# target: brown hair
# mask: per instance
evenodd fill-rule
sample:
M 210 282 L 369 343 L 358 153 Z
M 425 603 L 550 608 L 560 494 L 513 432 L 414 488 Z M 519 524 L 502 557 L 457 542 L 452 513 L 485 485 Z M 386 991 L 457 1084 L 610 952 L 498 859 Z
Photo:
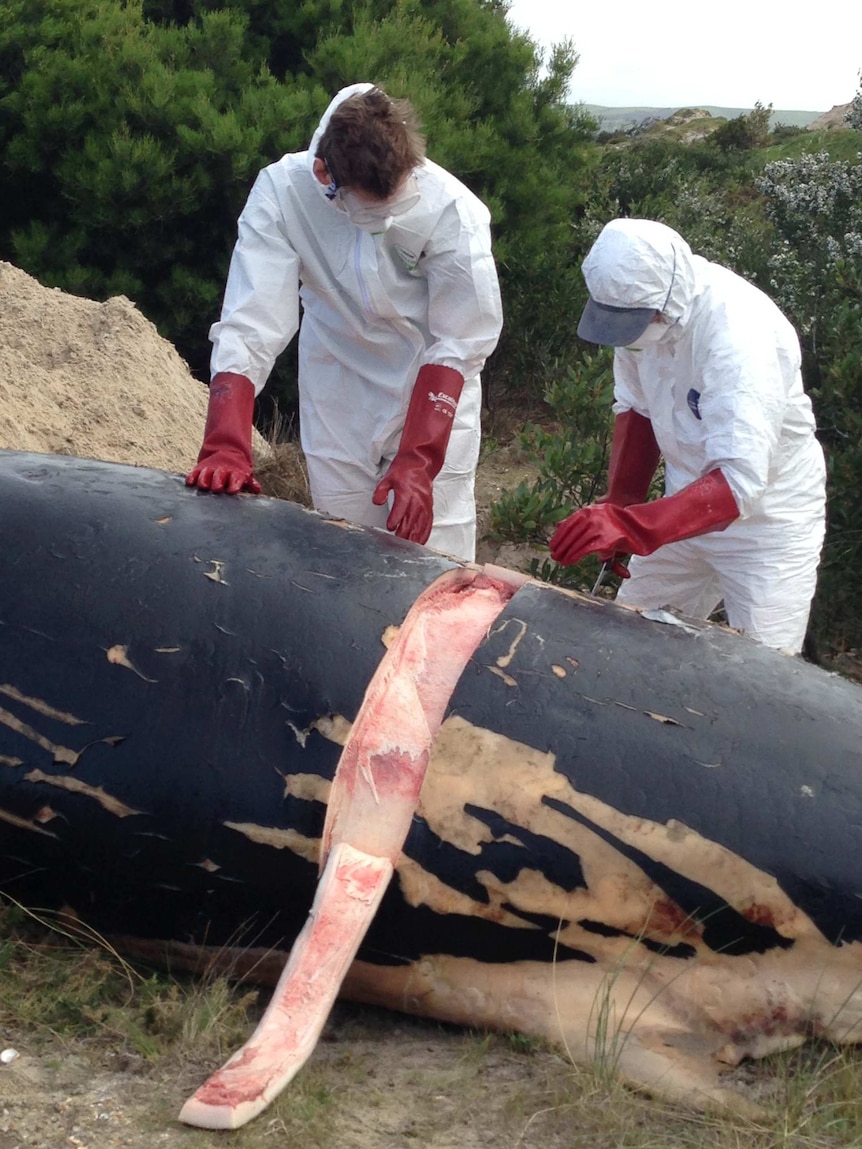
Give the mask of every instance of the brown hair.
M 420 131 L 415 111 L 407 99 L 392 99 L 376 86 L 367 92 L 347 98 L 335 109 L 319 142 L 316 154 L 326 165 L 331 177 L 339 187 L 357 188 L 383 199 L 390 197 L 409 173 L 424 160 L 425 141 Z

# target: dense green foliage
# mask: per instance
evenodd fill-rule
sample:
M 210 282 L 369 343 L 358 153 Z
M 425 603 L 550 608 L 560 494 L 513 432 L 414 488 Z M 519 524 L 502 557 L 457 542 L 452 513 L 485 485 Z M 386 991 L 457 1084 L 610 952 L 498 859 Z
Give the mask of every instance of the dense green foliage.
M 758 102 L 752 112 L 728 120 L 717 128 L 710 138 L 710 144 L 727 153 L 746 151 L 765 146 L 768 141 L 771 106 L 765 107 Z
M 579 203 L 584 146 L 593 126 L 565 104 L 566 85 L 576 59 L 568 45 L 559 46 L 544 72 L 532 41 L 510 29 L 501 0 L 303 0 L 12 0 L 0 10 L 0 255 L 51 285 L 99 299 L 121 292 L 131 297 L 203 378 L 207 375 L 209 324 L 216 319 L 240 207 L 258 170 L 286 151 L 304 149 L 333 91 L 356 80 L 371 79 L 414 101 L 427 132 L 431 157 L 451 169 L 484 198 L 492 210 L 508 317 L 505 345 L 494 362 L 498 378 L 539 379 L 529 354 L 531 298 L 578 274 L 568 224 Z M 573 346 L 569 328 L 556 324 L 545 339 L 558 360 Z M 268 389 L 283 395 L 290 384 L 290 356 L 286 356 Z
M 190 360 L 216 310 L 239 208 L 260 156 L 302 141 L 294 125 L 311 114 L 313 91 L 277 84 L 265 70 L 243 57 L 244 19 L 235 13 L 215 12 L 185 29 L 155 27 L 143 19 L 139 5 L 98 0 L 13 0 L 0 10 L 0 198 L 4 206 L 0 237 L 0 254 L 48 284 L 99 299 L 121 292 L 131 297 Z

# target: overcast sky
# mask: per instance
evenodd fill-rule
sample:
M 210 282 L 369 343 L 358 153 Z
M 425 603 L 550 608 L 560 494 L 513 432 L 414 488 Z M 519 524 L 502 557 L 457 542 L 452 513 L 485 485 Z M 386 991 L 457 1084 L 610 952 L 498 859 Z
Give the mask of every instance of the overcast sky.
M 862 0 L 825 0 L 798 6 L 785 0 L 722 0 L 710 6 L 598 0 L 511 0 L 509 22 L 525 31 L 544 48 L 566 37 L 573 37 L 580 59 L 573 76 L 571 95 L 574 100 L 608 106 L 683 107 L 709 105 L 750 109 L 757 100 L 776 109 L 822 111 L 850 101 L 858 89 L 862 58 Z

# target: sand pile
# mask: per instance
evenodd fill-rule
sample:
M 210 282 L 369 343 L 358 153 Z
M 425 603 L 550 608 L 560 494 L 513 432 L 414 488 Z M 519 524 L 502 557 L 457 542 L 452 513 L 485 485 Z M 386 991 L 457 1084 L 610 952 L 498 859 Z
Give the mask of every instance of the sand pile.
M 194 465 L 200 445 L 206 416 L 207 388 L 194 378 L 177 352 L 125 296 L 99 303 L 47 288 L 13 265 L 0 261 L 0 448 L 73 455 L 184 473 Z

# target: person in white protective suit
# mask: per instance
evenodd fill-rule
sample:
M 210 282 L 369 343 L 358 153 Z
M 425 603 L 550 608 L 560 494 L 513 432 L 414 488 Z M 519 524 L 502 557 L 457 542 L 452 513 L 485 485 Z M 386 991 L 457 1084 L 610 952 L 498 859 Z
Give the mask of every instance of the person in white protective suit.
M 331 100 L 307 151 L 286 155 L 260 172 L 241 214 L 220 320 L 211 327 L 212 377 L 204 444 L 186 483 L 215 492 L 261 491 L 252 471 L 251 430 L 254 398 L 264 386 L 276 359 L 299 329 L 299 402 L 301 437 L 315 509 L 365 525 L 381 527 L 466 560 L 474 559 L 476 534 L 474 484 L 480 441 L 481 368 L 499 339 L 502 321 L 498 281 L 491 248 L 490 214 L 481 201 L 451 174 L 427 159 L 410 102 L 392 99 L 376 86 L 363 82 L 343 89 Z
M 732 271 L 695 255 L 677 232 L 656 221 L 617 218 L 605 226 L 583 263 L 589 297 L 577 331 L 587 341 L 614 346 L 615 416 L 606 496 L 562 521 L 549 544 L 554 560 L 569 565 L 594 552 L 625 579 L 616 601 L 643 608 L 671 606 L 692 617 L 707 618 L 723 599 L 728 623 L 767 645 L 797 654 L 803 646 L 825 527 L 825 467 L 809 399 L 802 388 L 800 343 L 790 323 L 764 293 Z M 665 464 L 665 497 L 645 502 L 660 456 Z M 615 556 L 634 554 L 628 570 Z

